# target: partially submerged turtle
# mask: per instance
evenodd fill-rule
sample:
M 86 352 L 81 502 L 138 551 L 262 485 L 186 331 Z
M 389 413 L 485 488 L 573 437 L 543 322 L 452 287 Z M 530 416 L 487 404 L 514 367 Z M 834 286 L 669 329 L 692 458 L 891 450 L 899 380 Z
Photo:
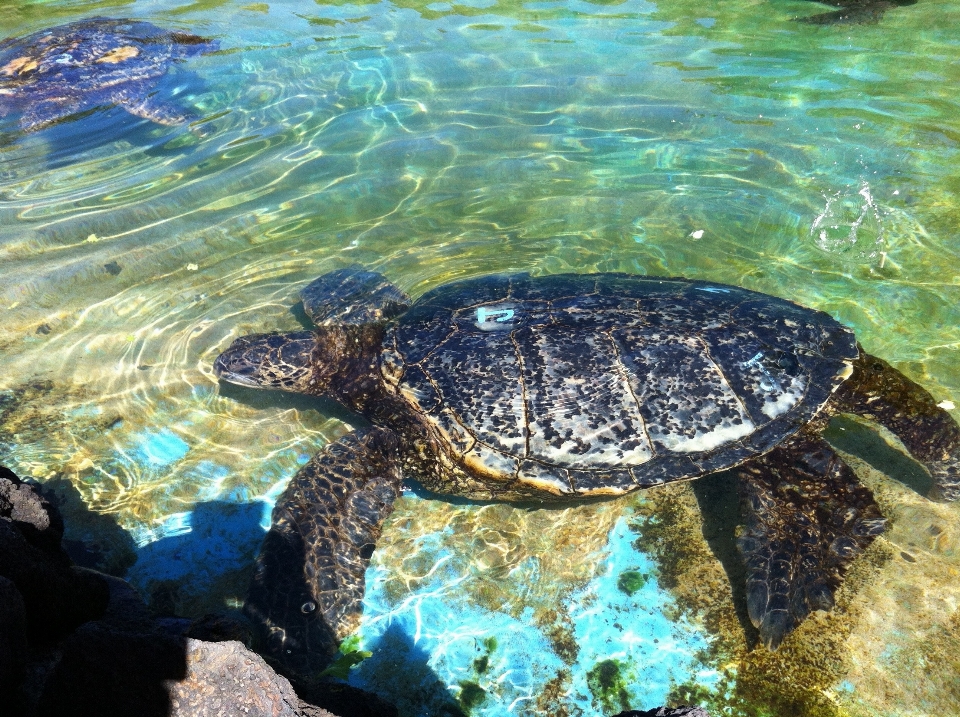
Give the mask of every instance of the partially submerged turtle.
M 798 22 L 820 25 L 837 25 L 874 24 L 878 23 L 886 11 L 900 7 L 916 4 L 917 0 L 811 0 L 815 3 L 841 8 L 835 11 L 799 18 Z
M 193 118 L 190 113 L 155 96 L 152 89 L 174 61 L 216 49 L 216 41 L 190 34 L 164 30 L 148 22 L 126 19 L 92 18 L 41 31 L 20 39 L 10 38 L 0 42 L 0 116 L 20 112 L 20 128 L 26 131 L 41 129 L 69 116 L 101 106 L 118 105 L 134 115 L 167 125 L 183 124 Z
M 296 475 L 277 504 L 251 587 L 246 609 L 267 635 L 265 651 L 293 673 L 313 674 L 329 660 L 340 640 L 357 626 L 364 586 L 364 571 L 405 475 L 417 479 L 430 491 L 482 500 L 533 501 L 553 504 L 611 496 L 738 467 L 746 526 L 737 543 L 746 563 L 748 612 L 764 643 L 773 650 L 814 609 L 830 609 L 846 568 L 883 530 L 885 522 L 870 492 L 819 435 L 832 415 L 845 411 L 873 420 L 890 430 L 931 473 L 937 498 L 960 498 L 960 428 L 925 390 L 885 362 L 862 352 L 851 331 L 826 314 L 750 290 L 708 282 L 618 274 L 485 276 L 442 285 L 413 302 L 379 274 L 352 268 L 323 275 L 300 293 L 316 331 L 242 336 L 214 362 L 217 376 L 232 383 L 332 397 L 374 425 L 351 433 L 327 446 Z

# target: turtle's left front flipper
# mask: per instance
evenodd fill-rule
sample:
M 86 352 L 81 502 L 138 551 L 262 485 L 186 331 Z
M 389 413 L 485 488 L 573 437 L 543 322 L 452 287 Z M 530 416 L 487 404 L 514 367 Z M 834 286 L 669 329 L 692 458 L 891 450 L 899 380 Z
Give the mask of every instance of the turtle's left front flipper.
M 348 434 L 328 446 L 298 472 L 274 507 L 271 527 L 264 541 L 251 582 L 245 610 L 256 626 L 263 644 L 259 648 L 287 674 L 310 681 L 329 664 L 341 641 L 358 627 L 364 590 L 364 575 L 385 520 L 401 490 L 396 437 L 390 430 L 375 428 Z
M 110 101 L 135 116 L 149 120 L 162 125 L 173 126 L 182 125 L 198 119 L 196 114 L 168 101 L 161 99 L 152 87 L 146 84 L 128 83 L 117 86 L 109 96 Z
M 928 391 L 883 360 L 864 353 L 861 347 L 860 358 L 854 363 L 852 376 L 840 386 L 836 403 L 838 410 L 859 415 L 876 422 L 888 429 L 900 439 L 911 455 L 927 468 L 934 481 L 933 497 L 949 501 L 960 499 L 960 426 Z
M 748 613 L 766 647 L 773 649 L 814 610 L 832 608 L 835 594 L 849 565 L 883 531 L 885 522 L 869 490 L 859 483 L 854 473 L 821 438 L 803 432 L 762 457 L 751 461 L 739 470 L 742 508 L 746 527 L 737 542 L 746 564 Z

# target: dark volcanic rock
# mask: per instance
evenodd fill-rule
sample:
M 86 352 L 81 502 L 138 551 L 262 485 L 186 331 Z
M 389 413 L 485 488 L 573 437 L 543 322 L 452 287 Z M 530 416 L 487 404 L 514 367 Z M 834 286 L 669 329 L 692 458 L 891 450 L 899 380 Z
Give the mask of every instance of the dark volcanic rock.
M 63 524 L 58 513 L 37 491 L 6 468 L 0 468 L 0 575 L 13 583 L 22 597 L 26 613 L 28 635 L 31 642 L 48 643 L 57 639 L 75 627 L 102 614 L 108 602 L 108 589 L 103 579 L 97 574 L 73 567 L 60 544 L 63 533 Z
M 8 579 L 0 577 L 0 695 L 11 696 L 22 678 L 22 672 L 26 661 L 27 647 L 27 627 L 26 612 L 22 597 L 14 584 Z
M 290 684 L 240 641 L 250 641 L 250 625 L 235 615 L 209 615 L 194 621 L 178 618 L 156 619 L 135 589 L 123 580 L 73 565 L 62 546 L 63 523 L 57 509 L 32 486 L 0 466 L 0 713 L 14 717 L 199 717 L 242 714 L 251 717 L 337 717 L 326 710 L 301 701 Z
M 185 648 L 182 639 L 154 633 L 127 632 L 104 621 L 94 621 L 81 626 L 66 639 L 60 648 L 60 659 L 44 684 L 36 711 L 37 717 L 56 717 L 67 714 L 109 716 L 165 717 L 170 714 L 170 701 L 164 680 L 183 678 L 186 674 Z
M 218 717 L 222 715 L 259 715 L 281 717 L 298 717 L 300 701 L 287 679 L 274 672 L 263 659 L 236 641 L 210 643 L 192 639 L 187 639 L 187 674 L 182 680 L 167 682 L 173 714 L 188 717 Z

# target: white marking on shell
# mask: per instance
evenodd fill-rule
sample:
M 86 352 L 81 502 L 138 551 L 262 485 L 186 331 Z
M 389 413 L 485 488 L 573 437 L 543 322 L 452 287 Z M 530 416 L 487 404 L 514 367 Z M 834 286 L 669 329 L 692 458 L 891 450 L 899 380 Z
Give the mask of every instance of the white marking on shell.
M 405 383 L 400 386 L 400 394 L 407 402 L 415 406 L 422 408 L 424 407 L 425 399 L 431 399 L 435 394 L 430 393 L 426 389 L 422 390 L 418 390 L 417 388 Z
M 516 327 L 516 313 L 515 304 L 507 303 L 494 305 L 482 306 L 477 308 L 475 325 L 482 331 L 509 331 Z
M 598 496 L 602 495 L 607 496 L 616 496 L 623 495 L 633 490 L 633 487 L 623 487 L 613 484 L 608 485 L 604 485 L 586 489 L 578 490 L 578 494 L 588 496 Z
M 747 435 L 755 430 L 755 425 L 734 391 L 699 339 L 685 335 L 668 333 L 640 335 L 627 331 L 622 333 L 625 349 L 630 352 L 643 378 L 638 375 L 631 375 L 631 387 L 644 409 L 648 434 L 653 442 L 672 452 L 696 452 L 709 450 Z
M 806 380 L 803 376 L 791 377 L 785 374 L 779 379 L 773 375 L 761 362 L 764 352 L 758 352 L 750 359 L 742 364 L 742 368 L 750 370 L 749 376 L 759 390 L 755 392 L 763 398 L 764 403 L 761 410 L 765 415 L 772 419 L 788 411 L 802 398 Z M 790 384 L 785 388 L 782 380 L 789 380 Z
M 692 437 L 688 437 L 677 434 L 662 434 L 659 438 L 660 442 L 669 450 L 677 452 L 697 452 L 710 450 L 726 443 L 734 441 L 747 435 L 755 430 L 755 425 L 745 414 L 741 424 L 736 424 L 725 422 L 710 431 L 698 432 Z
M 463 455 L 463 462 L 471 470 L 496 480 L 512 480 L 518 469 L 518 460 L 504 454 L 481 443 L 475 443 L 472 449 Z
M 535 472 L 527 470 L 521 469 L 518 475 L 519 480 L 523 483 L 539 490 L 557 495 L 568 495 L 572 493 L 570 486 L 566 481 L 544 469 L 538 470 Z
M 796 405 L 803 395 L 803 389 L 805 382 L 799 381 L 795 381 L 791 387 L 779 391 L 775 394 L 775 398 L 767 398 L 761 409 L 764 414 L 772 419 L 786 412 Z
M 602 333 L 580 333 L 577 348 L 587 348 L 586 358 L 571 351 L 569 333 L 557 335 L 551 331 L 537 331 L 535 342 L 538 350 L 542 373 L 538 378 L 526 377 L 530 427 L 530 454 L 541 460 L 564 466 L 632 466 L 649 462 L 653 450 L 643 428 L 643 420 L 611 341 Z
M 842 382 L 849 378 L 853 373 L 853 363 L 844 361 L 843 364 L 843 368 L 836 374 L 836 382 L 831 390 L 835 392 Z

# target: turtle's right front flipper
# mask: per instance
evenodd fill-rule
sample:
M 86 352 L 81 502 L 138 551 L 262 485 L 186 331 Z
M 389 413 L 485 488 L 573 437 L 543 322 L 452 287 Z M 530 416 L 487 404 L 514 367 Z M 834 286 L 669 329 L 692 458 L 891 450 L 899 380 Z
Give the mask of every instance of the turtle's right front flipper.
M 329 663 L 341 640 L 357 628 L 364 591 L 364 574 L 385 520 L 401 490 L 396 437 L 390 430 L 375 428 L 349 434 L 329 445 L 298 472 L 274 507 L 272 523 L 259 555 L 245 607 L 246 614 L 254 621 L 263 642 L 261 651 L 273 659 L 284 672 L 311 681 Z
M 739 470 L 742 508 L 746 525 L 737 542 L 746 564 L 748 613 L 766 646 L 773 650 L 814 609 L 830 610 L 834 603 L 834 595 L 848 567 L 884 529 L 885 522 L 869 490 L 860 484 L 854 473 L 821 438 L 801 433 L 765 455 L 746 464 Z
M 852 413 L 879 423 L 899 438 L 912 456 L 926 467 L 935 482 L 932 497 L 949 501 L 960 499 L 960 426 L 927 390 L 883 360 L 865 353 L 861 350 L 861 355 L 854 364 L 852 376 L 840 386 L 837 396 L 837 406 L 840 411 Z

